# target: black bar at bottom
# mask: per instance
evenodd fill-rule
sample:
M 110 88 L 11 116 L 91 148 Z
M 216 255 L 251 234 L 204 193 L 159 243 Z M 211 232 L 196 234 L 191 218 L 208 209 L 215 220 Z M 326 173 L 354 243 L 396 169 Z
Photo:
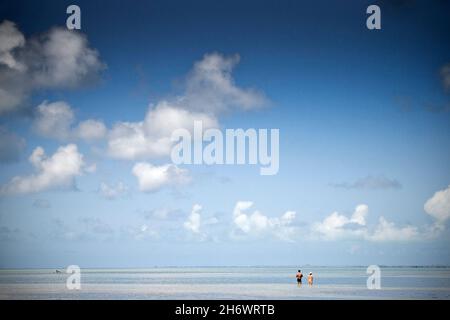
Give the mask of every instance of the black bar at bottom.
M 394 313 L 402 318 L 409 317 L 417 318 L 421 314 L 426 315 L 426 319 L 435 314 L 445 314 L 450 306 L 449 301 L 416 300 L 400 301 L 385 300 L 369 301 L 327 300 L 321 301 L 249 300 L 177 300 L 123 301 L 116 301 L 112 300 L 98 301 L 87 300 L 79 301 L 45 301 L 0 301 L 0 308 L 3 315 L 10 314 L 20 318 L 28 319 L 29 315 L 47 320 L 52 319 L 102 319 L 111 316 L 115 318 L 130 320 L 135 319 L 234 319 L 321 319 L 326 316 L 334 317 L 338 316 L 353 319 L 360 319 L 377 317 L 381 319 L 390 318 Z

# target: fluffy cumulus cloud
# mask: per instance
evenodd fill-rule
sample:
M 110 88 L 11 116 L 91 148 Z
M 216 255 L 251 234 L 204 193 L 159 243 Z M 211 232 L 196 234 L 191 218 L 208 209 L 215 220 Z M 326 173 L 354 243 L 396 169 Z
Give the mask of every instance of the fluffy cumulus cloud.
M 89 120 L 81 121 L 78 125 L 74 130 L 72 134 L 76 137 L 86 141 L 91 141 L 100 140 L 105 137 L 107 133 L 107 129 L 105 125 L 102 121 L 91 119 L 87 119 Z
M 197 241 L 218 241 L 220 237 L 222 231 L 221 226 L 219 223 L 219 219 L 214 216 L 204 216 L 201 211 L 202 211 L 202 206 L 199 204 L 194 204 L 190 213 L 186 219 L 183 224 L 184 229 L 188 231 L 188 236 Z
M 110 185 L 104 182 L 103 181 L 100 185 L 99 191 L 100 195 L 106 199 L 111 200 L 113 200 L 123 196 L 127 194 L 128 190 L 128 188 L 123 182 L 119 182 L 115 185 Z
M 90 47 L 86 38 L 83 34 L 63 28 L 54 28 L 40 35 L 26 39 L 13 22 L 6 20 L 0 23 L 0 114 L 18 109 L 33 91 L 41 89 L 75 88 L 95 80 L 101 70 L 105 67 L 99 58 L 98 52 Z
M 328 215 L 321 221 L 315 222 L 310 225 L 308 238 L 312 240 L 338 241 L 343 240 L 361 240 L 373 242 L 405 242 L 423 240 L 431 240 L 441 235 L 446 228 L 446 223 L 450 217 L 450 185 L 446 188 L 438 191 L 424 204 L 424 211 L 433 218 L 433 222 L 422 226 L 406 225 L 398 225 L 382 216 L 378 217 L 378 222 L 372 225 L 368 225 L 367 219 L 369 212 L 369 207 L 365 204 L 357 205 L 351 215 L 345 215 L 335 211 Z M 270 218 L 257 210 L 249 211 L 254 202 L 246 201 L 240 201 L 235 204 L 233 215 L 233 224 L 241 235 L 272 235 L 285 240 L 292 240 L 298 237 L 299 228 L 295 228 L 292 224 L 295 218 L 295 212 L 289 211 L 277 218 Z
M 97 51 L 93 49 L 89 48 L 86 37 L 80 33 L 67 30 L 66 28 L 54 28 L 43 36 L 40 40 L 34 38 L 31 44 L 34 50 L 30 54 L 42 64 L 37 66 L 39 68 L 37 72 L 33 73 L 35 83 L 43 87 L 75 87 L 81 85 L 83 81 L 89 81 L 91 77 L 95 77 L 99 71 L 103 68 L 103 64 L 99 60 Z M 47 67 L 45 69 L 41 68 L 43 66 Z
M 410 225 L 398 226 L 394 223 L 389 221 L 383 216 L 379 217 L 378 222 L 375 226 L 371 227 L 367 226 L 366 218 L 369 210 L 368 205 L 362 204 L 356 207 L 354 212 L 350 217 L 334 212 L 325 218 L 323 221 L 313 224 L 312 229 L 312 234 L 316 239 L 317 235 L 320 239 L 329 240 L 356 239 L 376 242 L 415 241 L 421 239 L 428 239 L 436 237 L 444 229 L 434 224 L 420 228 Z
M 417 227 L 411 226 L 398 227 L 392 222 L 387 221 L 384 217 L 380 217 L 378 224 L 373 233 L 366 236 L 369 240 L 374 241 L 403 241 L 416 240 L 420 237 L 420 233 Z
M 49 102 L 45 101 L 36 107 L 35 117 L 33 121 L 33 127 L 35 132 L 42 136 L 59 140 L 74 140 L 81 139 L 87 141 L 93 141 L 101 139 L 105 137 L 107 132 L 107 128 L 103 122 L 98 120 L 90 119 L 81 122 L 74 126 L 75 118 L 75 114 L 71 106 L 67 103 L 63 101 Z
M 7 163 L 14 162 L 18 161 L 22 153 L 26 143 L 24 139 L 11 132 L 8 131 L 6 127 L 0 126 L 0 163 Z
M 366 225 L 366 217 L 368 213 L 368 205 L 361 204 L 356 207 L 354 212 L 351 217 L 348 217 L 338 213 L 339 212 L 334 212 L 328 216 L 322 221 L 314 224 L 313 231 L 321 236 L 326 239 L 331 240 L 337 239 L 345 237 L 357 237 L 364 236 L 367 230 L 363 227 Z
M 444 224 L 450 217 L 450 184 L 447 188 L 436 192 L 431 198 L 427 200 L 424 206 L 425 212 L 435 219 L 438 224 Z
M 162 157 L 170 155 L 172 144 L 171 135 L 174 130 L 181 128 L 185 128 L 191 132 L 193 131 L 194 121 L 202 121 L 203 128 L 219 127 L 216 118 L 203 113 L 193 112 L 175 107 L 164 100 L 154 107 L 150 107 L 143 122 L 117 122 L 109 133 L 108 142 L 108 152 L 112 157 L 129 160 Z
M 293 235 L 295 230 L 291 223 L 295 220 L 296 213 L 292 211 L 287 211 L 280 217 L 272 218 L 264 215 L 257 210 L 250 213 L 246 212 L 253 206 L 253 202 L 249 201 L 238 201 L 235 205 L 233 212 L 233 221 L 236 228 L 241 234 L 254 235 L 268 234 L 269 233 L 280 239 L 290 241 Z
M 3 21 L 0 25 L 0 63 L 12 69 L 23 70 L 25 66 L 19 63 L 14 56 L 15 49 L 23 47 L 25 43 L 25 39 L 22 33 L 18 31 L 14 23 L 10 21 Z
M 201 218 L 200 210 L 201 211 L 202 210 L 202 206 L 196 203 L 193 207 L 191 212 L 188 218 L 184 223 L 184 228 L 195 234 L 200 234 Z
M 232 75 L 233 68 L 239 63 L 240 59 L 239 55 L 228 56 L 224 56 L 218 53 L 209 53 L 204 56 L 203 59 L 195 63 L 193 69 L 188 76 L 186 82 L 186 92 L 179 101 L 180 105 L 189 109 L 209 113 L 218 114 L 231 111 L 235 109 L 248 110 L 259 108 L 267 104 L 267 98 L 260 92 L 253 89 L 241 88 L 236 85 Z
M 51 103 L 45 101 L 36 107 L 36 116 L 33 123 L 34 129 L 37 133 L 45 137 L 60 139 L 67 139 L 70 135 L 70 128 L 75 118 L 72 108 L 65 101 L 59 101 Z
M 144 162 L 140 162 L 135 164 L 132 170 L 133 175 L 137 178 L 138 182 L 139 190 L 145 192 L 155 192 L 166 186 L 175 186 L 185 184 L 190 181 L 190 177 L 187 170 L 179 168 L 178 166 L 171 164 L 167 164 L 159 166 Z
M 78 147 L 74 144 L 67 144 L 69 145 L 59 147 L 53 155 L 47 156 L 43 148 L 39 147 L 35 148 L 28 160 L 35 169 L 36 173 L 28 175 L 18 176 L 14 177 L 0 188 L 0 194 L 13 194 L 30 193 L 59 188 L 69 189 L 75 187 L 75 177 L 81 175 L 85 170 L 86 166 L 82 154 L 78 152 Z

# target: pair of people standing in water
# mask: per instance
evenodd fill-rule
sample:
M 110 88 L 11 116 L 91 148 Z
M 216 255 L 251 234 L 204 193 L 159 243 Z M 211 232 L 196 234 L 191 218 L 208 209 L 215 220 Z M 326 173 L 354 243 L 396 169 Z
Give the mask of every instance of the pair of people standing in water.
M 297 284 L 300 286 L 302 283 L 303 274 L 302 274 L 301 270 L 298 270 L 297 275 L 296 273 Z M 310 272 L 307 279 L 308 281 L 308 285 L 312 286 L 313 284 L 313 277 L 312 272 Z

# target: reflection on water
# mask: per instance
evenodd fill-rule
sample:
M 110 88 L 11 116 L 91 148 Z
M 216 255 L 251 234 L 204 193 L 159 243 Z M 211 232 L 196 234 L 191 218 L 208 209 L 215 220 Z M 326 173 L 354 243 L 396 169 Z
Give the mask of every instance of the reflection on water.
M 64 273 L 57 274 L 54 270 L 43 269 L 35 270 L 0 270 L 0 299 L 154 299 L 322 299 L 450 299 L 450 267 L 381 267 L 381 290 L 368 290 L 366 286 L 367 276 L 365 267 L 301 267 L 304 273 L 313 272 L 315 279 L 314 285 L 311 289 L 306 285 L 297 288 L 295 277 L 297 267 L 204 267 L 129 269 L 82 269 L 82 288 L 78 291 L 68 291 L 64 285 L 68 275 Z

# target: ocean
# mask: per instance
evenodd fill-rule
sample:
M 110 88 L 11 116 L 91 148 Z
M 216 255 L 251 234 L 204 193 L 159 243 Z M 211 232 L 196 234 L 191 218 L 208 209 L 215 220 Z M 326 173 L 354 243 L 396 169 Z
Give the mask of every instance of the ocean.
M 81 269 L 81 288 L 77 290 L 70 290 L 65 286 L 68 276 L 63 269 L 61 274 L 52 269 L 36 269 L 0 270 L 0 299 L 450 299 L 450 267 L 381 267 L 381 288 L 369 290 L 366 283 L 369 276 L 366 272 L 366 267 L 322 267 L 309 266 L 301 268 L 304 274 L 313 272 L 315 284 L 311 287 L 307 285 L 305 276 L 303 286 L 297 286 L 295 276 L 298 267 L 159 267 L 144 269 Z

